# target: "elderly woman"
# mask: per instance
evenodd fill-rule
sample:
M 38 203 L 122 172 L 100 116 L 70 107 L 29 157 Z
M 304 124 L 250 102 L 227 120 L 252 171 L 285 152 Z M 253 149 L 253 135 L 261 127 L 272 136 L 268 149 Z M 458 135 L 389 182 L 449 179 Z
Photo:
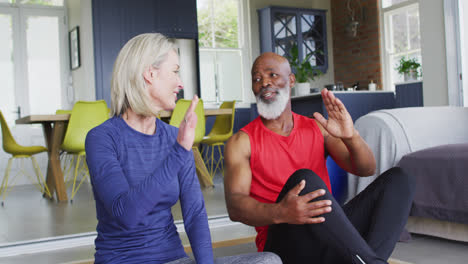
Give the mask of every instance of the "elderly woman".
M 194 110 L 199 98 L 194 97 L 182 123 L 178 129 L 167 124 L 156 118 L 160 110 L 172 110 L 175 106 L 176 96 L 183 87 L 179 74 L 179 62 L 174 43 L 159 33 L 139 35 L 128 41 L 119 53 L 114 66 L 111 88 L 112 102 L 111 113 L 113 117 L 89 132 L 86 139 L 87 162 L 90 173 L 96 205 L 98 223 L 97 228 L 95 263 L 195 263 L 186 254 L 179 238 L 170 208 L 180 199 L 185 229 L 190 241 L 196 263 L 213 263 L 212 246 L 204 202 L 197 177 L 191 148 L 194 140 L 197 117 Z M 280 263 L 279 257 L 271 253 L 253 253 L 248 255 L 234 256 L 217 259 L 215 263 Z

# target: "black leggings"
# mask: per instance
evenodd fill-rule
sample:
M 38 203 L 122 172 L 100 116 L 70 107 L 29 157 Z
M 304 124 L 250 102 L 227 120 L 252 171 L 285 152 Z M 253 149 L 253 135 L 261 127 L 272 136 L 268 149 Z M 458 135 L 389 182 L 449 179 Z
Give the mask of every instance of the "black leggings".
M 348 263 L 386 263 L 392 252 L 406 223 L 409 213 L 414 194 L 415 184 L 414 178 L 408 176 L 399 168 L 392 168 L 381 175 L 363 191 L 342 207 L 337 202 L 327 188 L 323 180 L 312 171 L 305 169 L 298 170 L 289 178 L 278 197 L 276 203 L 280 202 L 286 194 L 302 180 L 306 181 L 305 187 L 299 195 L 303 195 L 321 188 L 326 190 L 326 194 L 314 200 L 332 200 L 332 212 L 324 214 L 325 222 L 318 224 L 295 225 L 289 224 L 279 224 L 269 226 L 267 239 L 264 250 L 278 254 L 284 263 L 337 263 L 341 264 Z

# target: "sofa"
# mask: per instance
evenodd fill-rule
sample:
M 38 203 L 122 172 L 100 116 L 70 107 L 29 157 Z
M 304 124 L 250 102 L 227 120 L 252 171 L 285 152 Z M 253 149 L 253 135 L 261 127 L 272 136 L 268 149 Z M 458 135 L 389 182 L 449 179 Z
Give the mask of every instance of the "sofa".
M 355 196 L 387 169 L 397 166 L 416 179 L 417 184 L 415 197 L 406 228 L 410 232 L 440 237 L 455 240 L 468 242 L 468 107 L 420 107 L 400 108 L 374 111 L 359 118 L 355 123 L 355 127 L 370 147 L 375 155 L 377 166 L 375 174 L 369 177 L 358 177 L 348 173 L 348 200 Z

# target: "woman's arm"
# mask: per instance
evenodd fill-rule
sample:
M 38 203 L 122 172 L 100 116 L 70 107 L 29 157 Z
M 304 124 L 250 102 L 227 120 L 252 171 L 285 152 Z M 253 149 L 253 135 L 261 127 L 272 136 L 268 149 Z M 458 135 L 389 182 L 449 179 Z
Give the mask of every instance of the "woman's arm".
M 193 157 L 189 159 L 179 173 L 180 195 L 180 201 L 184 222 L 184 226 L 190 242 L 195 259 L 197 263 L 213 263 L 213 256 L 211 240 L 204 200 L 196 173 Z
M 164 187 L 164 183 L 176 175 L 183 166 L 189 159 L 192 153 L 185 149 L 176 142 L 159 168 L 154 171 L 154 173 L 148 176 L 138 185 L 130 187 L 122 168 L 118 160 L 118 143 L 108 130 L 98 128 L 90 131 L 87 136 L 85 146 L 88 166 L 94 190 L 99 199 L 105 207 L 108 213 L 114 217 L 123 227 L 129 229 L 141 223 L 141 219 L 151 211 L 161 198 L 160 196 Z

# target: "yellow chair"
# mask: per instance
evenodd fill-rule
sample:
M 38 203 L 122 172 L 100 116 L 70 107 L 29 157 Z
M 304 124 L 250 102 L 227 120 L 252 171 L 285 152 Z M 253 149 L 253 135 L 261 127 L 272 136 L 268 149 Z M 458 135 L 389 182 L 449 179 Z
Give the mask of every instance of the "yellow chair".
M 72 110 L 68 110 L 58 109 L 55 114 L 57 115 L 66 114 L 71 114 L 72 112 Z
M 12 162 L 15 159 L 21 159 L 21 164 L 20 171 L 12 178 L 10 183 L 21 173 L 29 178 L 33 181 L 33 177 L 28 174 L 24 169 L 24 158 L 30 158 L 32 162 L 36 175 L 37 181 L 36 185 L 41 192 L 51 196 L 50 192 L 46 184 L 37 161 L 32 155 L 47 151 L 47 148 L 40 146 L 30 146 L 26 147 L 18 144 L 13 137 L 4 117 L 0 110 L 0 121 L 2 132 L 3 148 L 5 152 L 10 154 L 13 156 L 9 158 L 7 166 L 0 190 L 0 195 L 2 195 L 2 200 L 1 204 L 4 205 L 4 201 L 8 193 L 8 185 L 10 180 L 9 178 L 11 170 Z
M 87 133 L 93 128 L 101 124 L 109 118 L 108 110 L 106 102 L 103 99 L 98 101 L 79 101 L 75 103 L 72 110 L 61 148 L 64 151 L 72 156 L 71 165 L 75 164 L 72 191 L 70 200 L 72 200 L 82 184 L 89 174 L 85 158 L 85 141 Z M 82 173 L 83 175 L 77 186 L 77 176 Z M 68 182 L 68 172 L 64 181 Z
M 210 169 L 209 172 L 212 179 L 219 168 L 224 177 L 223 160 L 224 160 L 222 147 L 224 146 L 224 142 L 228 140 L 232 136 L 233 132 L 234 121 L 235 115 L 235 101 L 226 101 L 221 104 L 220 109 L 232 109 L 232 115 L 218 115 L 216 118 L 212 128 L 208 135 L 203 138 L 201 144 L 207 145 L 207 148 L 203 149 L 205 153 L 205 157 L 211 154 L 207 161 L 210 165 Z M 215 156 L 214 154 L 216 148 L 219 154 L 219 158 L 215 161 Z
M 195 136 L 194 143 L 192 148 L 194 156 L 197 173 L 200 182 L 203 187 L 213 186 L 213 183 L 209 176 L 210 175 L 205 175 L 207 170 L 198 147 L 203 138 L 205 134 L 205 117 L 204 110 L 203 101 L 200 99 L 195 109 L 195 113 L 197 114 L 197 123 L 195 131 Z M 179 99 L 176 104 L 176 106 L 172 113 L 169 124 L 173 126 L 179 127 L 181 123 L 184 119 L 185 114 L 191 103 L 191 100 Z

